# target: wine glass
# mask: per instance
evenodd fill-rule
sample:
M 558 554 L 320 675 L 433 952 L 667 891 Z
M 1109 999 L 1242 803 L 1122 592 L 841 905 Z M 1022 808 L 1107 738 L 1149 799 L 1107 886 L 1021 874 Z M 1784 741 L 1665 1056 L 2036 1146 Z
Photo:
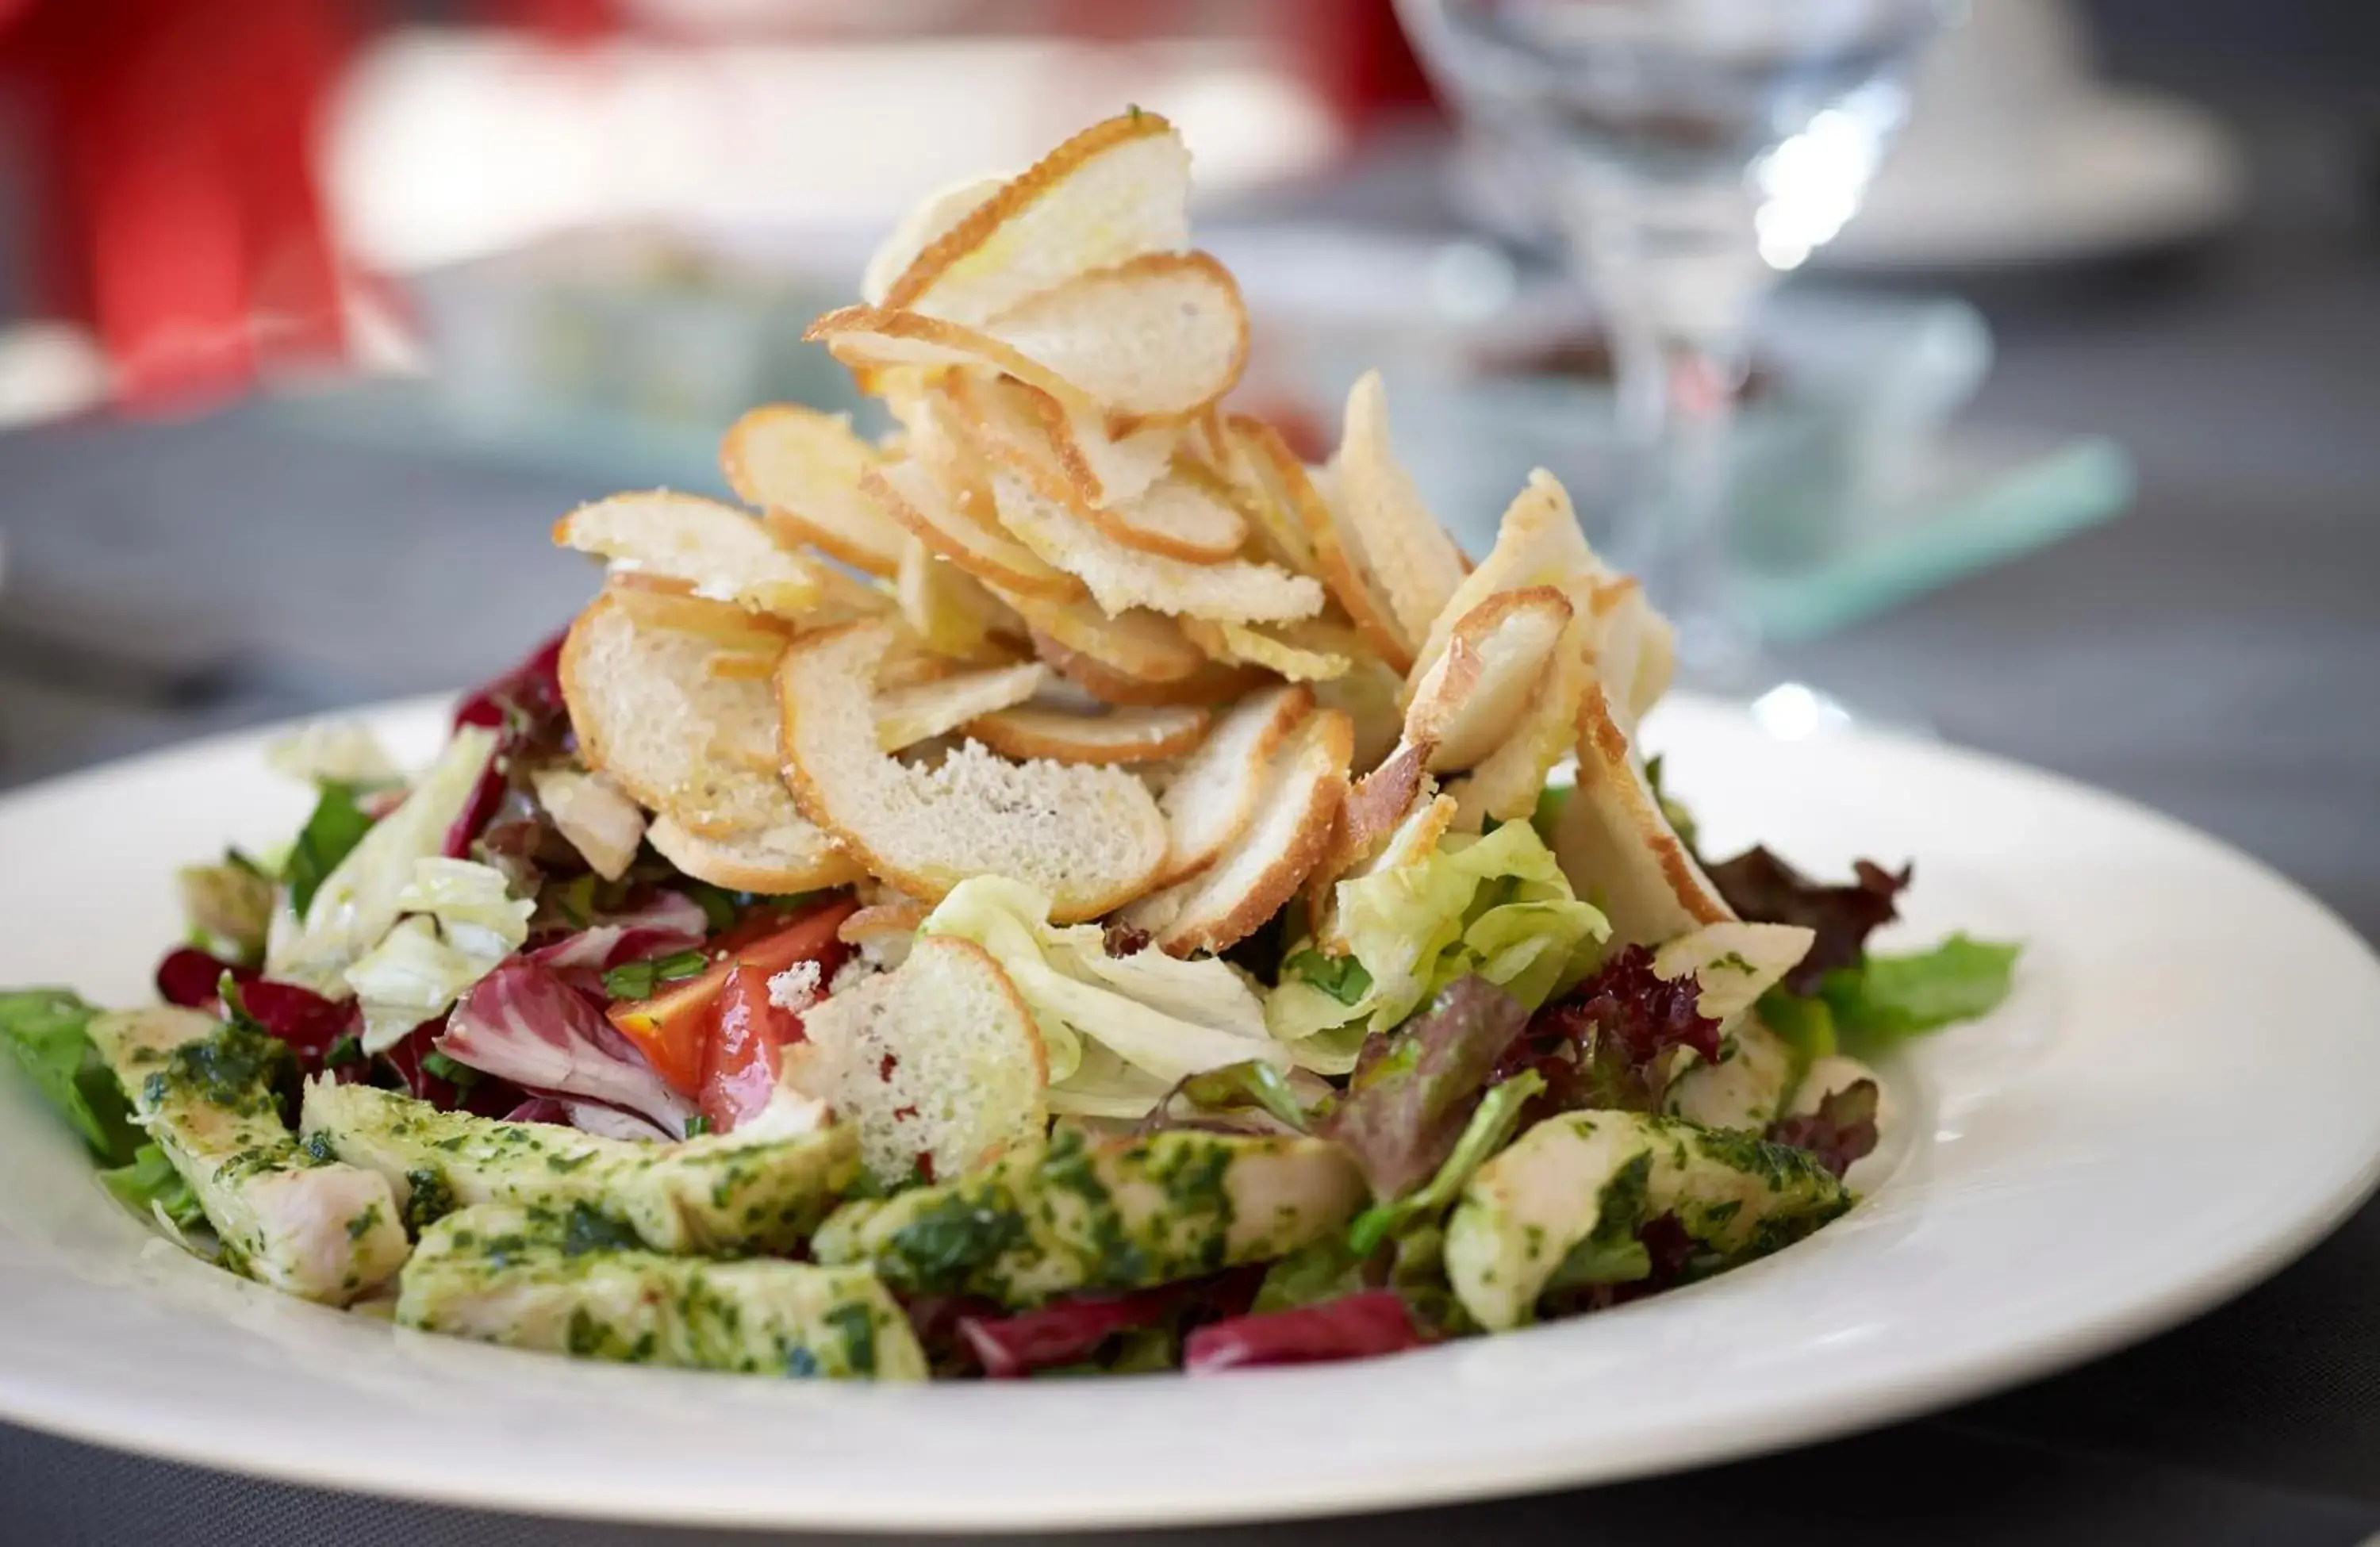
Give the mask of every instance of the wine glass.
M 1503 168 L 1518 174 L 1598 305 L 1615 353 L 1621 427 L 1631 467 L 1615 542 L 1678 625 L 1681 677 L 1697 687 L 1746 697 L 1772 685 L 1748 611 L 1730 591 L 1725 551 L 1730 422 L 1747 371 L 1748 331 L 1757 303 L 1780 274 L 1800 264 L 1853 214 L 1905 110 L 1907 71 L 1921 44 L 1951 15 L 1958 0 L 1398 0 L 1403 25 L 1440 92 Z

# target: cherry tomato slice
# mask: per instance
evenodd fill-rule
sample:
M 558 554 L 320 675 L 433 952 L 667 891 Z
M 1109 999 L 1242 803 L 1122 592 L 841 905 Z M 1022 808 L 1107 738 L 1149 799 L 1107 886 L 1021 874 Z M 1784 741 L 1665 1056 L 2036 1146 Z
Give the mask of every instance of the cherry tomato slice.
M 717 950 L 718 960 L 700 975 L 668 986 L 650 998 L 614 1003 L 606 1010 L 611 1022 L 644 1052 L 658 1072 L 680 1093 L 698 1100 L 704 1088 L 708 1053 L 717 1021 L 716 1009 L 739 964 L 760 970 L 764 980 L 802 960 L 820 960 L 822 973 L 831 975 L 844 949 L 834 932 L 858 905 L 846 894 L 796 916 L 772 933 Z

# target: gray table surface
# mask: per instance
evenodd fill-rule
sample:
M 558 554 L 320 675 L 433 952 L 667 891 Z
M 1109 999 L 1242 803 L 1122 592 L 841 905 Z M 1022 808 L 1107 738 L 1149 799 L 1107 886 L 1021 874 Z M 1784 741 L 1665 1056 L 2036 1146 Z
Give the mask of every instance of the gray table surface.
M 1947 737 L 2107 786 L 2219 834 L 2295 877 L 2373 938 L 2380 930 L 2380 265 L 2346 190 L 2345 138 L 2283 121 L 2260 142 L 2275 208 L 2248 233 L 2180 274 L 2122 275 L 2020 297 L 1987 295 L 2002 352 L 1977 420 L 2111 432 L 2138 457 L 2143 493 L 2134 516 L 1802 652 L 1794 664 L 1846 694 L 1919 707 Z M 113 700 L 0 637 L 0 784 L 234 723 L 457 683 L 501 664 L 573 610 L 589 577 L 545 545 L 546 522 L 589 491 L 557 477 L 433 462 L 305 439 L 250 410 L 182 425 L 83 424 L 0 438 L 0 524 L 10 547 L 6 624 L 89 638 L 199 678 L 189 701 Z M 1882 1433 L 1676 1479 L 1454 1510 L 1158 1539 L 1208 1541 L 1592 1541 L 2350 1543 L 2380 1525 L 2380 1212 L 2371 1207 L 2266 1285 L 2181 1329 L 2058 1378 Z M 257 1484 L 0 1428 L 0 1542 L 450 1543 L 691 1543 L 714 1538 L 482 1516 Z M 2242 1005 L 2242 1056 L 2253 1056 L 2255 1005 Z

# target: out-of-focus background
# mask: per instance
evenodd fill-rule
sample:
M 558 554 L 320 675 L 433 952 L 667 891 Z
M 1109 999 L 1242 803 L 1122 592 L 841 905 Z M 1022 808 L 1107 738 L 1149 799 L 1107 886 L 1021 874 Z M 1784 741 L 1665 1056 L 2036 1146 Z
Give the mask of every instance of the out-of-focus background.
M 1382 365 L 1402 454 L 1442 518 L 1476 550 L 1531 464 L 1561 473 L 1597 537 L 1628 557 L 1610 332 L 1566 270 L 1540 193 L 1465 142 L 1380 0 L 0 0 L 0 786 L 205 731 L 474 680 L 505 664 L 582 603 L 594 577 L 545 538 L 553 517 L 612 489 L 665 484 L 718 493 L 717 435 L 745 408 L 774 398 L 861 407 L 803 324 L 852 295 L 868 246 L 908 202 L 956 177 L 1008 168 L 1127 103 L 1170 115 L 1194 148 L 1199 238 L 1239 274 L 1260 341 L 1242 396 L 1322 455 L 1354 372 Z M 2380 9 L 2361 0 L 1974 0 L 1918 62 L 1900 143 L 1847 225 L 1763 230 L 1759 254 L 1782 285 L 1760 313 L 1727 478 L 1728 582 L 1784 667 L 1864 711 L 2117 787 L 2250 847 L 2380 937 Z M 1857 1488 L 1934 1541 L 1927 1489 L 1880 1483 L 1965 1459 L 2000 1480 L 1970 1511 L 2119 1497 L 2129 1514 L 2101 1540 L 2328 1541 L 2307 1522 L 2377 1522 L 2380 1220 L 2368 1213 L 2299 1268 L 2234 1308 L 2130 1355 L 1891 1439 Z M 110 1496 L 97 1455 L 21 1438 L 0 1447 L 12 1480 L 66 1468 L 85 1482 L 43 1495 L 49 1540 L 85 1539 Z M 1681 1519 L 1678 1493 L 1609 1493 L 1619 1517 Z M 1693 1495 L 1726 1518 L 1723 1481 Z

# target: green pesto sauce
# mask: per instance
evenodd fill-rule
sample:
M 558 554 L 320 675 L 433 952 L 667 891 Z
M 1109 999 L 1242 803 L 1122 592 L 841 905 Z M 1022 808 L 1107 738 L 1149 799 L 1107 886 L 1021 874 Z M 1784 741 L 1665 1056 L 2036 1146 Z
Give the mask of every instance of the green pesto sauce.
M 237 1023 L 225 1025 L 211 1035 L 177 1045 L 165 1059 L 165 1067 L 151 1072 L 142 1082 L 143 1105 L 152 1112 L 176 1094 L 243 1117 L 279 1119 L 278 1106 L 272 1085 L 287 1059 L 285 1045 L 259 1030 Z
M 456 1202 L 451 1185 L 443 1172 L 426 1166 L 407 1171 L 405 1178 L 410 1192 L 405 1210 L 404 1224 L 416 1234 L 455 1210 Z
M 990 1264 L 1026 1239 L 1026 1221 L 1003 1188 L 987 1185 L 967 1187 L 927 1205 L 890 1236 L 880 1257 L 880 1268 L 890 1285 L 913 1292 L 959 1292 L 975 1271 Z
M 823 1320 L 842 1339 L 845 1364 L 850 1372 L 861 1376 L 873 1376 L 877 1368 L 876 1324 L 871 1308 L 864 1302 L 854 1300 L 839 1305 L 826 1314 Z

